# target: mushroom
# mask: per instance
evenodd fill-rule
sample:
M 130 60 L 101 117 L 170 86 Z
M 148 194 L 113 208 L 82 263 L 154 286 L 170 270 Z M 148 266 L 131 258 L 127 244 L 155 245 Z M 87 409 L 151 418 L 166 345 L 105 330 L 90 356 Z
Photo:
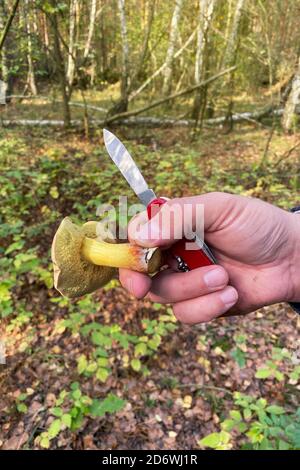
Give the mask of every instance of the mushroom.
M 126 268 L 151 274 L 159 270 L 163 263 L 161 251 L 157 248 L 144 248 L 128 243 L 116 243 L 111 234 L 104 241 L 98 234 L 102 223 L 93 221 L 85 223 L 82 227 L 75 225 L 67 216 L 61 223 L 53 239 L 51 254 L 54 268 L 54 287 L 63 295 L 72 298 L 92 292 L 101 287 L 111 280 L 115 273 L 117 268 Z

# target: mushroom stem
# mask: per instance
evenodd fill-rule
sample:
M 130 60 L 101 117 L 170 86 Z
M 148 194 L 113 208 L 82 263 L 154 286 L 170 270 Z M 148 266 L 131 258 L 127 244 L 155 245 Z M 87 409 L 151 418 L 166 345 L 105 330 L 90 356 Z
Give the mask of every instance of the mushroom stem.
M 94 265 L 114 267 L 117 268 L 126 268 L 141 272 L 153 273 L 161 267 L 162 263 L 162 256 L 160 251 L 157 247 L 153 248 L 145 248 L 127 243 L 113 244 L 86 237 L 85 236 L 82 243 L 81 252 L 82 257 Z

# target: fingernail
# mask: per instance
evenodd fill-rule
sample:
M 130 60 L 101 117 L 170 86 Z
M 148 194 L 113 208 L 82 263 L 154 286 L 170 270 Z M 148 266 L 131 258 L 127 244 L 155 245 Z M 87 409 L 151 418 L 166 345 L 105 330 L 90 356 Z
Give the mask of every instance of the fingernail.
M 216 268 L 207 272 L 204 276 L 204 281 L 206 285 L 210 288 L 215 288 L 220 287 L 226 284 L 227 280 L 226 272 L 221 269 L 217 268 Z
M 153 240 L 157 240 L 160 238 L 160 234 L 158 225 L 154 222 L 151 223 L 147 223 L 140 226 L 135 235 L 135 239 L 137 240 L 144 241 Z
M 237 291 L 233 288 L 229 286 L 220 294 L 220 297 L 223 303 L 225 304 L 226 308 L 227 309 L 228 309 L 233 306 L 236 302 L 238 298 L 238 296 Z

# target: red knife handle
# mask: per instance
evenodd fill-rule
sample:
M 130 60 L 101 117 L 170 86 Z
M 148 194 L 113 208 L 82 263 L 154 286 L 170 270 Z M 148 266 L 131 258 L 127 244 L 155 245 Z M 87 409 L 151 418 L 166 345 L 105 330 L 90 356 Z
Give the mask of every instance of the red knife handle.
M 186 243 L 190 243 L 192 242 L 186 239 L 181 239 L 172 246 L 169 251 L 172 255 L 177 261 L 178 265 L 178 269 L 181 271 L 187 271 L 195 269 L 203 266 L 207 266 L 215 264 L 215 261 L 207 245 L 203 243 L 204 250 L 210 254 L 207 254 L 201 249 L 189 250 L 186 249 Z M 167 202 L 167 199 L 161 197 L 151 201 L 147 208 L 147 212 L 149 220 L 159 212 L 160 208 L 163 204 Z

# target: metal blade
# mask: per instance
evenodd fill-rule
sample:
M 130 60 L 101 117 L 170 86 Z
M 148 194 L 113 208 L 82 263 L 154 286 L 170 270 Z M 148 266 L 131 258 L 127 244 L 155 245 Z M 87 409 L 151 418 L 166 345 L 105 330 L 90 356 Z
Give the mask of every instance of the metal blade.
M 128 151 L 119 139 L 112 133 L 105 129 L 103 130 L 104 142 L 108 153 L 113 161 L 117 166 L 122 174 L 141 201 L 146 207 L 156 197 L 155 193 L 149 188 L 140 171 Z

